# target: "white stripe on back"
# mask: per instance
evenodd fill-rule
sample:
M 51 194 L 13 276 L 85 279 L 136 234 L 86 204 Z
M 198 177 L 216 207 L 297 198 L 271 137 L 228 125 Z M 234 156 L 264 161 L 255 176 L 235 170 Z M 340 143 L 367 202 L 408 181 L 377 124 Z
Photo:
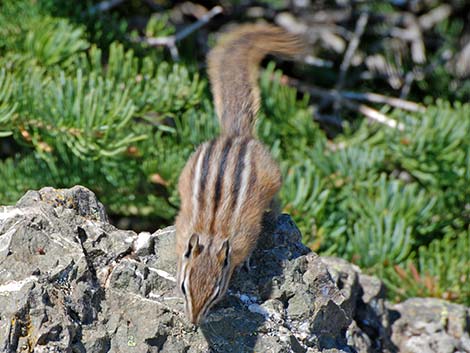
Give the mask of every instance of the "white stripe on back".
M 239 194 L 237 196 L 237 200 L 235 208 L 232 226 L 233 229 L 234 222 L 236 224 L 240 222 L 239 218 L 241 211 L 242 206 L 245 202 L 247 198 L 247 192 L 249 180 L 251 172 L 251 168 L 252 140 L 249 140 L 247 147 L 247 151 L 244 157 L 244 168 L 242 174 L 241 182 L 241 186 L 239 190 Z
M 196 162 L 196 167 L 194 173 L 193 183 L 192 206 L 193 204 L 192 214 L 191 227 L 194 227 L 197 221 L 199 210 L 198 197 L 200 186 L 200 182 L 201 172 L 204 156 L 208 147 L 208 143 L 206 143 L 201 146 L 201 151 Z
M 216 215 L 212 215 L 212 212 L 214 204 L 214 200 L 213 196 L 215 191 L 216 180 L 218 175 L 221 155 L 220 154 L 221 150 L 220 149 L 222 140 L 216 140 L 214 144 L 208 165 L 208 172 L 206 182 L 206 192 L 203 196 L 205 200 L 204 205 L 205 209 L 199 211 L 204 213 L 205 229 L 209 229 L 212 219 Z

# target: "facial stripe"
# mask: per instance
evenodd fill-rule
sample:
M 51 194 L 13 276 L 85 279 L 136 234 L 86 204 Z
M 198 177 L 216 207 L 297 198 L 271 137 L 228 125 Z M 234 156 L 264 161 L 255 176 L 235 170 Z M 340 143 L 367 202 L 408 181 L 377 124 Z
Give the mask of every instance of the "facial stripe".
M 185 298 L 185 306 L 187 313 L 188 317 L 192 317 L 193 309 L 193 305 L 192 300 L 193 296 L 191 290 L 190 281 L 191 269 L 190 267 L 185 275 L 184 284 L 187 294 L 187 298 Z
M 228 158 L 230 150 L 232 146 L 232 138 L 228 138 L 225 142 L 223 149 L 218 171 L 217 177 L 215 185 L 213 205 L 212 214 L 212 219 L 210 228 L 212 233 L 215 234 L 215 223 L 217 210 L 220 202 L 222 190 L 222 186 Z
M 214 290 L 211 296 L 204 307 L 202 311 L 204 313 L 213 305 L 214 305 L 218 298 L 219 298 L 221 291 L 220 291 L 221 289 L 219 285 L 217 285 Z
M 187 264 L 188 263 L 184 264 L 182 270 L 181 268 L 182 279 L 180 285 L 181 290 L 183 295 L 184 295 L 184 299 L 185 301 L 188 295 L 189 294 L 188 289 L 186 286 L 186 272 Z
M 187 274 L 188 263 L 186 261 L 183 266 L 181 270 L 181 280 L 180 287 L 185 289 L 184 290 L 183 295 L 185 291 L 184 299 L 185 305 L 185 311 L 190 318 L 192 313 L 191 296 L 189 284 L 189 277 Z

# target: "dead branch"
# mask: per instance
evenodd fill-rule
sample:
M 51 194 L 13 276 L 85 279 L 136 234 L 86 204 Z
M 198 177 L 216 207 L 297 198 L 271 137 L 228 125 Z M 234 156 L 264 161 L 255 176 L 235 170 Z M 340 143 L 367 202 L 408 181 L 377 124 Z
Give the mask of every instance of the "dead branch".
M 418 21 L 420 26 L 424 30 L 428 30 L 435 26 L 438 23 L 444 20 L 450 16 L 452 9 L 450 5 L 446 4 L 442 4 L 419 17 Z
M 97 13 L 109 11 L 111 9 L 119 5 L 125 1 L 126 0 L 106 0 L 94 5 L 89 8 L 87 12 L 91 15 L 93 15 Z
M 342 92 L 338 92 L 342 97 L 355 100 L 366 101 L 376 103 L 380 103 L 385 104 L 401 109 L 416 112 L 424 112 L 426 108 L 419 104 L 399 98 L 391 97 L 375 93 L 362 93 L 356 92 L 344 91 Z
M 408 95 L 411 89 L 411 86 L 415 79 L 415 75 L 413 71 L 410 71 L 406 74 L 404 83 L 401 89 L 400 96 L 401 99 L 405 99 Z
M 396 128 L 401 131 L 405 130 L 404 129 L 404 125 L 396 120 L 390 118 L 376 110 L 370 107 L 363 104 L 359 104 L 348 100 L 343 100 L 344 105 L 348 108 L 358 112 L 364 115 L 370 119 L 378 122 L 392 128 Z
M 177 42 L 183 39 L 200 28 L 206 24 L 214 17 L 219 14 L 223 12 L 223 8 L 220 6 L 215 6 L 209 11 L 204 15 L 200 17 L 197 21 L 188 26 L 179 32 L 175 35 L 175 42 Z
M 411 48 L 411 54 L 413 62 L 420 64 L 424 63 L 426 61 L 425 46 L 423 40 L 421 28 L 417 18 L 411 13 L 407 13 L 403 15 L 403 19 L 406 27 L 404 28 L 400 28 L 396 27 L 391 29 L 390 35 L 396 38 L 410 42 Z
M 315 86 L 304 83 L 294 78 L 289 77 L 285 77 L 287 83 L 295 87 L 302 92 L 308 93 L 313 96 L 328 100 L 339 100 L 343 99 L 365 101 L 373 103 L 380 103 L 385 104 L 404 110 L 415 112 L 423 112 L 426 110 L 424 106 L 414 102 L 399 98 L 387 96 L 375 93 L 366 92 L 364 93 L 360 92 L 344 91 L 328 90 Z
M 202 17 L 207 14 L 208 10 L 205 6 L 188 1 L 184 2 L 179 5 L 175 6 L 174 10 L 178 9 L 181 14 L 192 16 L 196 18 L 196 19 L 200 19 Z
M 366 58 L 365 63 L 369 71 L 373 76 L 378 75 L 383 78 L 387 80 L 388 84 L 394 89 L 398 89 L 403 85 L 402 75 L 397 67 L 393 64 L 386 60 L 386 58 L 381 54 L 374 54 L 376 55 L 371 55 Z M 361 74 L 363 76 L 369 72 L 366 72 Z
M 318 122 L 335 126 L 339 128 L 343 128 L 344 127 L 343 120 L 337 115 L 335 115 L 323 114 L 317 111 L 314 114 L 314 120 Z
M 398 98 L 394 98 L 372 93 L 361 93 L 327 90 L 321 88 L 306 84 L 294 78 L 287 78 L 286 82 L 296 87 L 298 90 L 323 99 L 324 101 L 335 102 L 340 106 L 342 105 L 349 109 L 353 110 L 360 113 L 373 120 L 390 127 L 399 129 L 400 131 L 404 130 L 404 125 L 372 108 L 366 105 L 354 102 L 353 100 L 364 100 L 379 103 L 385 103 L 402 109 L 414 111 L 421 111 L 425 108 L 413 102 L 403 100 Z M 337 125 L 336 119 L 331 119 L 332 116 L 324 115 L 319 118 L 323 118 L 326 122 Z M 337 116 L 335 113 L 333 116 Z
M 314 66 L 330 68 L 333 67 L 333 62 L 331 61 L 322 59 L 311 55 L 307 55 L 304 59 L 304 63 L 310 65 Z
M 352 59 L 359 45 L 362 34 L 363 34 L 369 18 L 369 14 L 365 12 L 360 15 L 360 16 L 356 24 L 356 27 L 352 38 L 347 48 L 342 62 L 340 68 L 340 72 L 338 80 L 335 87 L 338 91 L 343 87 L 346 74 L 349 68 Z
M 173 59 L 175 61 L 179 60 L 179 52 L 175 44 L 185 38 L 206 24 L 214 17 L 219 14 L 223 12 L 223 8 L 220 6 L 216 6 L 202 16 L 195 22 L 189 25 L 178 32 L 174 35 L 158 37 L 140 37 L 137 41 L 147 44 L 151 46 L 164 46 L 169 49 Z
M 312 26 L 305 23 L 300 19 L 287 12 L 282 12 L 275 17 L 275 23 L 284 28 L 290 32 L 304 36 L 309 43 L 313 44 L 320 40 L 322 41 L 324 45 L 338 53 L 343 53 L 345 46 L 346 48 L 345 40 L 341 37 L 350 38 L 350 32 L 343 28 L 329 23 L 318 26 Z
M 454 68 L 455 73 L 457 77 L 464 78 L 470 76 L 470 40 L 455 57 Z

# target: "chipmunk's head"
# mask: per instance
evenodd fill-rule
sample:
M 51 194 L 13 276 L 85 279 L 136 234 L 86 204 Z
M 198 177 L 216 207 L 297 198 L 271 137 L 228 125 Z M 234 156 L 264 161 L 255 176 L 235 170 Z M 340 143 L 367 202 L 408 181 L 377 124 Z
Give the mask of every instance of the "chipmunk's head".
M 226 293 L 233 270 L 231 264 L 231 251 L 229 241 L 227 240 L 218 241 L 214 240 L 206 244 L 201 244 L 199 235 L 193 233 L 187 244 L 186 250 L 179 260 L 179 268 L 177 284 L 185 302 L 185 311 L 187 316 L 193 324 L 199 324 L 206 315 L 211 307 L 221 299 Z

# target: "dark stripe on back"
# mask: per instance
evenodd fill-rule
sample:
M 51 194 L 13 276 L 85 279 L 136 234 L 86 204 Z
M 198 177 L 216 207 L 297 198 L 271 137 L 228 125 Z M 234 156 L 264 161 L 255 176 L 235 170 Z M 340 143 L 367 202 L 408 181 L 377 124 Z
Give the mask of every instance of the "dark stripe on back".
M 255 158 L 251 158 L 250 168 L 251 166 L 250 173 L 249 183 L 248 185 L 247 192 L 249 195 L 253 195 L 255 184 L 257 180 L 256 162 Z
M 201 174 L 200 185 L 198 199 L 200 204 L 199 211 L 199 212 L 203 212 L 205 204 L 205 192 L 206 184 L 210 166 L 209 165 L 210 158 L 215 144 L 217 140 L 212 140 L 204 156 Z
M 237 199 L 238 194 L 240 189 L 241 177 L 244 167 L 244 161 L 247 150 L 249 139 L 245 138 L 240 143 L 241 145 L 237 159 L 237 162 L 235 172 L 235 176 L 233 185 L 232 190 L 232 209 L 234 209 L 236 205 Z
M 228 138 L 225 143 L 222 154 L 219 166 L 218 173 L 216 181 L 214 194 L 213 213 L 211 224 L 210 228 L 212 233 L 214 233 L 214 228 L 217 209 L 220 201 L 222 189 L 222 183 L 226 167 L 228 155 L 232 145 L 232 138 Z

